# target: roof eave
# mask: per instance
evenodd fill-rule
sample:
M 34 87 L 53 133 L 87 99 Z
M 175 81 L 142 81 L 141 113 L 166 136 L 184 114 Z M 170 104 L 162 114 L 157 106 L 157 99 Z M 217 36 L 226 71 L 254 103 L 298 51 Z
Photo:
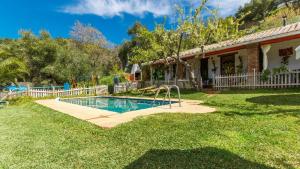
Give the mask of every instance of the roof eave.
M 252 44 L 256 43 L 260 43 L 266 41 L 272 40 L 280 38 L 282 38 L 295 35 L 300 35 L 300 31 L 294 31 L 296 32 L 291 32 L 284 34 L 277 35 L 264 38 L 258 39 L 253 40 L 241 43 L 240 43 L 233 45 L 224 47 L 216 48 L 205 51 L 205 54 L 216 51 L 225 50 L 225 49 L 234 48 L 238 47 Z M 193 56 L 203 54 L 199 51 L 198 51 L 194 53 L 190 53 L 180 57 L 184 58 L 188 58 Z

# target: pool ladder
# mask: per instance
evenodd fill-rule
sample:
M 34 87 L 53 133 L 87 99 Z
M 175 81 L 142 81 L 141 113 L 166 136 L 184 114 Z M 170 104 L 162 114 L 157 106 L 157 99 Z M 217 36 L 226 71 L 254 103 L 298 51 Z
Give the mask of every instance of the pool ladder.
M 178 86 L 176 85 L 163 85 L 159 86 L 159 87 L 154 98 L 154 102 L 155 102 L 161 90 L 161 89 L 165 89 L 167 90 L 166 94 L 164 98 L 164 102 L 165 101 L 167 96 L 168 96 L 169 102 L 170 109 L 171 107 L 172 109 L 172 104 L 170 96 L 171 89 L 173 88 L 177 89 L 178 94 L 179 106 L 180 108 L 181 106 L 181 99 L 180 90 Z

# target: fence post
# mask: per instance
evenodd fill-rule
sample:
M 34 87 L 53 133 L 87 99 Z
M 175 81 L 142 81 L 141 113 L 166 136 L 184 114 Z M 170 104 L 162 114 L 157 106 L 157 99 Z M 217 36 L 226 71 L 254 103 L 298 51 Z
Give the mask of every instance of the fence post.
M 52 86 L 52 96 L 56 95 L 55 94 L 55 88 L 56 87 Z
M 27 86 L 27 96 L 29 96 L 30 88 L 29 83 Z

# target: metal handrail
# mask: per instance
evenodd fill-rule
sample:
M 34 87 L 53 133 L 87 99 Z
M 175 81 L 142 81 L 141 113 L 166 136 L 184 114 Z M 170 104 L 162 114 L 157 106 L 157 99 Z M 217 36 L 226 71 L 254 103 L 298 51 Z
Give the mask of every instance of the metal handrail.
M 154 98 L 154 102 L 155 102 L 162 88 L 163 88 L 167 89 L 166 96 L 165 94 L 164 100 L 165 102 L 167 95 L 169 99 L 169 103 L 171 109 L 172 105 L 171 107 L 172 104 L 170 96 L 170 93 L 172 88 L 176 88 L 178 93 L 179 106 L 181 107 L 182 106 L 181 103 L 181 99 L 180 88 L 176 85 L 161 85 L 158 89 Z
M 154 98 L 154 104 L 162 88 L 168 89 L 167 90 L 167 92 L 164 98 L 164 102 L 165 100 L 165 99 L 168 93 L 169 89 L 170 88 L 166 85 L 161 85 L 158 89 Z M 170 95 L 169 98 L 170 107 L 171 109 L 171 104 Z
M 176 85 L 173 85 L 169 86 L 170 91 L 169 89 L 169 96 L 172 88 L 176 88 L 177 90 L 178 95 L 179 105 L 181 108 L 181 99 L 180 88 Z

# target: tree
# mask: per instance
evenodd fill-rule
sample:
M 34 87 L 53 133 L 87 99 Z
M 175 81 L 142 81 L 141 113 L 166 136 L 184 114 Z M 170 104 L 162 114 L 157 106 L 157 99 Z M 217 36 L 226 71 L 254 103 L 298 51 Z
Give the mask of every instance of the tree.
M 190 83 L 196 88 L 198 87 L 197 82 L 192 69 L 193 65 L 180 58 L 180 51 L 183 49 L 187 49 L 199 47 L 203 50 L 195 57 L 204 57 L 205 51 L 205 45 L 218 42 L 224 40 L 231 38 L 236 38 L 240 36 L 238 20 L 231 17 L 224 19 L 217 17 L 214 11 L 210 11 L 206 4 L 207 0 L 203 0 L 200 6 L 194 10 L 191 10 L 189 15 L 184 14 L 180 7 L 178 11 L 179 15 L 179 20 L 177 29 L 173 30 L 166 30 L 164 25 L 157 25 L 154 31 L 151 32 L 142 26 L 136 26 L 132 29 L 135 33 L 133 39 L 136 44 L 132 49 L 131 55 L 130 59 L 132 63 L 151 62 L 151 61 L 164 60 L 164 63 L 168 65 L 169 61 L 172 60 L 177 62 L 177 73 L 178 71 L 178 65 L 183 63 L 190 75 Z M 203 22 L 202 15 L 203 10 L 208 10 L 212 14 L 207 23 Z M 183 38 L 185 34 L 189 34 L 188 38 Z M 176 80 L 178 75 L 176 72 Z
M 101 75 L 107 75 L 111 72 L 111 68 L 117 64 L 119 66 L 119 61 L 117 57 L 116 49 L 109 45 L 102 33 L 89 25 L 84 25 L 78 22 L 77 21 L 71 32 L 73 39 L 57 38 L 52 38 L 49 32 L 43 30 L 37 36 L 30 31 L 20 30 L 21 38 L 16 40 L 6 39 L 0 39 L 1 65 L 0 75 L 2 84 L 16 80 L 21 80 L 33 82 L 33 85 L 50 85 L 61 84 L 67 81 L 90 81 L 92 78 L 94 86 L 96 83 L 97 77 Z
M 77 47 L 84 51 L 87 54 L 89 63 L 91 68 L 91 78 L 94 85 L 96 85 L 98 76 L 103 74 L 102 73 L 109 68 L 107 66 L 119 63 L 117 58 L 113 53 L 112 49 L 108 48 L 109 44 L 108 42 L 102 33 L 98 30 L 90 25 L 85 25 L 77 21 L 73 27 L 70 33 L 72 37 L 77 43 Z
M 20 45 L 19 47 L 22 52 L 21 53 L 21 54 L 29 68 L 29 80 L 33 82 L 35 84 L 41 84 L 48 83 L 45 81 L 49 81 L 47 75 L 43 73 L 43 69 L 49 64 L 53 63 L 54 62 L 56 58 L 56 54 L 57 46 L 56 42 L 52 39 L 50 34 L 46 31 L 41 31 L 39 35 L 40 36 L 35 36 L 32 32 L 28 31 L 21 31 L 21 38 L 19 41 Z
M 126 67 L 128 64 L 129 52 L 130 54 L 132 47 L 133 49 L 132 41 L 127 41 L 125 42 L 120 46 L 117 48 L 118 54 L 117 53 L 119 60 L 120 58 L 121 65 L 121 69 L 124 70 L 126 69 Z
M 251 0 L 250 2 L 245 4 L 244 7 L 241 7 L 236 14 L 236 17 L 240 19 L 241 19 L 242 28 L 244 29 L 250 27 L 254 25 L 258 25 L 260 21 L 264 21 L 266 17 L 270 15 L 273 10 L 277 9 L 277 6 L 278 4 L 283 2 L 283 0 L 279 0 L 282 2 L 276 2 L 276 0 Z
M 76 81 L 84 81 L 89 80 L 91 69 L 87 54 L 85 53 L 81 50 L 77 48 L 75 43 L 70 40 L 61 39 L 57 40 L 57 42 L 60 46 L 57 51 L 57 57 L 55 62 L 47 66 L 43 71 L 43 73 L 44 73 L 56 80 L 57 82 L 61 84 L 67 81 L 71 82 Z
M 118 57 L 120 60 L 121 61 L 123 70 L 125 70 L 127 67 L 129 59 L 130 58 L 134 55 L 133 53 L 133 49 L 139 44 L 141 44 L 137 41 L 140 39 L 136 36 L 141 36 L 140 33 L 141 30 L 147 30 L 147 28 L 140 23 L 138 22 L 136 22 L 127 32 L 131 39 L 130 41 L 125 41 L 119 48 L 118 53 Z
M 279 9 L 271 13 L 273 14 L 265 18 L 264 22 L 261 22 L 257 29 L 261 30 L 265 30 L 276 27 L 279 27 L 283 25 L 283 21 L 282 18 L 285 17 L 286 17 L 287 20 L 286 20 L 288 24 L 295 23 L 295 22 L 299 22 L 300 16 L 299 18 L 300 12 L 300 8 L 296 8 L 290 7 L 292 8 L 285 8 Z
M 95 28 L 90 25 L 85 25 L 78 21 L 76 21 L 70 32 L 71 37 L 77 41 L 81 43 L 87 43 L 94 44 L 98 45 L 102 47 L 104 47 L 109 44 L 108 43 L 104 35 L 99 30 Z
M 299 22 L 299 16 L 300 0 L 252 0 L 244 6 L 240 8 L 236 14 L 236 18 L 240 21 L 240 25 L 241 23 L 240 29 L 242 29 L 249 33 L 252 33 L 260 30 L 264 30 L 276 27 L 282 26 L 283 24 L 282 18 L 287 18 L 287 23 L 292 23 Z
M 16 56 L 11 52 L 11 48 L 9 46 L 1 45 L 0 46 L 0 85 L 4 85 L 9 83 L 12 82 L 16 82 L 17 79 L 23 79 L 28 73 L 28 69 L 24 61 Z
M 157 38 L 157 36 L 155 36 L 155 32 L 152 32 L 147 29 L 143 27 L 140 27 L 137 31 L 135 37 L 136 35 L 135 40 L 136 44 L 133 48 L 131 54 L 131 62 L 136 63 L 141 63 L 141 61 L 148 62 L 146 61 L 151 61 L 161 59 L 161 57 L 159 54 L 162 50 L 162 46 L 159 45 Z M 142 57 L 142 61 L 141 59 Z

